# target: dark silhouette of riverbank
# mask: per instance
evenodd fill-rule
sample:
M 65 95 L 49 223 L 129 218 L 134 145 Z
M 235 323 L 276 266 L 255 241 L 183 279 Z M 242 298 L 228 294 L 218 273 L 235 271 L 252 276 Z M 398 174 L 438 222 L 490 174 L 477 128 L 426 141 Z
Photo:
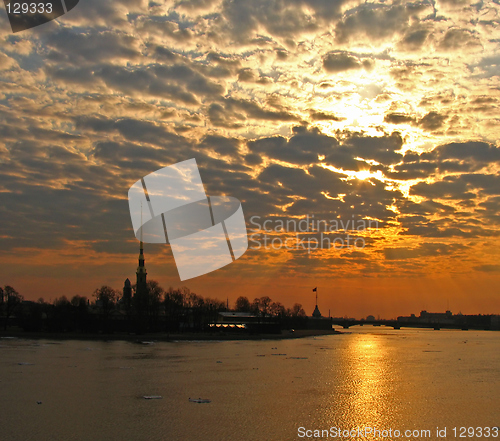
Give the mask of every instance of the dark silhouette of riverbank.
M 0 332 L 0 338 L 13 338 L 39 340 L 56 340 L 123 341 L 134 342 L 140 344 L 149 344 L 159 341 L 167 342 L 184 341 L 228 341 L 251 340 L 274 340 L 293 339 L 318 336 L 342 334 L 342 332 L 334 330 L 297 330 L 283 331 L 279 334 L 264 334 L 235 333 L 219 332 L 193 332 L 171 333 L 149 333 L 138 335 L 134 334 L 118 333 L 108 334 L 100 333 L 92 334 L 73 332 L 27 332 L 20 329 L 10 329 L 7 331 Z

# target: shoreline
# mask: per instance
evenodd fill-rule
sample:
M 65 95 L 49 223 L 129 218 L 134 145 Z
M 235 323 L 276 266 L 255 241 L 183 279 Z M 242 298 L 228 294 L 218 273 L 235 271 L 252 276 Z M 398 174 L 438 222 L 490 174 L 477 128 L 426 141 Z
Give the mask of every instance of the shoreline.
M 279 340 L 294 339 L 319 336 L 344 334 L 344 332 L 337 331 L 333 330 L 296 330 L 292 333 L 287 331 L 281 332 L 281 334 L 252 334 L 244 333 L 240 334 L 222 333 L 187 332 L 183 333 L 162 333 L 128 334 L 117 333 L 111 334 L 93 334 L 71 333 L 37 332 L 26 332 L 19 330 L 14 330 L 0 331 L 0 339 L 9 339 L 13 338 L 17 339 L 34 340 L 70 340 L 93 341 L 126 341 L 146 344 L 150 342 L 160 341 L 165 342 L 190 341 L 242 341 Z

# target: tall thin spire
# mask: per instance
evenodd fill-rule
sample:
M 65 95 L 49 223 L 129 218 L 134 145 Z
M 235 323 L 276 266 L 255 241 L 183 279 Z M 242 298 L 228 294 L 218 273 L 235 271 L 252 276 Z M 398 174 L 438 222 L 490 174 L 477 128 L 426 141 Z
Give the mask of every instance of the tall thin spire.
M 139 263 L 136 274 L 137 276 L 136 293 L 140 295 L 146 293 L 147 289 L 147 272 L 145 266 L 145 262 L 143 246 L 143 238 L 142 215 L 142 201 L 141 204 L 141 221 L 140 246 Z
M 140 241 L 140 245 L 141 253 L 142 255 L 143 245 L 143 219 L 142 204 L 142 200 L 141 202 L 141 226 Z
M 312 315 L 315 318 L 321 318 L 322 316 L 319 310 L 318 305 L 318 291 L 317 287 L 312 290 L 316 293 L 316 303 L 314 311 Z

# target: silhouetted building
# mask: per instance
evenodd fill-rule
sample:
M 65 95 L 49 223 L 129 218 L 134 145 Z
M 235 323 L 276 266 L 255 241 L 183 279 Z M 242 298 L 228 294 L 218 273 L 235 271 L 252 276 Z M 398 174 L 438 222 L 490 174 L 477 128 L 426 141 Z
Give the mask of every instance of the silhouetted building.
M 312 317 L 317 318 L 322 318 L 322 316 L 320 312 L 317 304 L 316 304 L 314 312 L 312 313 Z
M 147 295 L 147 272 L 145 266 L 145 262 L 143 248 L 143 243 L 141 240 L 140 245 L 139 263 L 136 274 L 137 278 L 136 285 L 136 290 L 135 295 L 141 297 Z
M 257 334 L 279 334 L 281 331 L 281 327 L 279 321 L 277 321 L 275 317 L 264 317 L 246 312 L 231 312 L 219 312 L 217 322 L 209 324 L 209 329 L 221 331 L 246 331 Z
M 127 278 L 125 281 L 123 289 L 123 293 L 122 302 L 126 309 L 130 308 L 131 304 L 132 296 L 132 288 L 130 280 Z
M 332 330 L 332 320 L 329 316 L 328 318 L 322 316 L 316 301 L 316 305 L 311 317 L 307 317 L 307 328 L 315 330 Z
M 424 310 L 423 309 L 418 317 L 414 313 L 409 316 L 401 316 L 397 318 L 397 322 L 406 324 L 409 326 L 414 325 L 427 327 L 436 325 L 437 329 L 442 326 L 447 327 L 452 327 L 464 329 L 500 329 L 500 316 L 496 315 L 464 315 L 460 313 L 454 315 L 450 310 L 443 313 L 430 313 Z
M 316 293 L 316 297 L 315 308 L 313 312 L 312 317 L 318 319 L 318 318 L 322 318 L 322 316 L 319 310 L 318 305 L 318 291 L 316 286 L 312 291 Z
M 420 320 L 423 321 L 430 323 L 436 322 L 445 323 L 453 323 L 453 316 L 452 312 L 448 310 L 444 313 L 432 313 L 425 311 L 427 310 L 422 310 L 420 313 Z

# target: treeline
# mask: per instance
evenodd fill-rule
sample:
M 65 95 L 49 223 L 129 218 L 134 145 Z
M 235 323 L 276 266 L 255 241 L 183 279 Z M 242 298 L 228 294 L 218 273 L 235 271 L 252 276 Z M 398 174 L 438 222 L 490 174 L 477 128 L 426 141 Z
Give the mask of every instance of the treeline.
M 196 332 L 210 330 L 210 325 L 218 321 L 220 312 L 232 311 L 246 313 L 257 317 L 259 321 L 279 324 L 283 327 L 300 327 L 306 315 L 300 304 L 295 304 L 292 308 L 288 308 L 266 296 L 254 299 L 251 303 L 247 297 L 241 296 L 237 299 L 233 309 L 228 309 L 226 303 L 221 300 L 199 296 L 186 287 L 165 290 L 155 281 L 148 281 L 146 290 L 140 294 L 136 292 L 135 286 L 130 286 L 130 292 L 122 292 L 105 285 L 95 290 L 91 298 L 76 295 L 69 299 L 65 295 L 48 303 L 41 297 L 37 302 L 27 301 L 13 288 L 9 286 L 0 289 L 0 323 L 3 329 L 16 325 L 27 331 L 101 333 L 124 332 L 134 333 L 155 332 Z
M 248 312 L 263 317 L 288 318 L 299 318 L 306 317 L 306 314 L 301 304 L 297 303 L 291 308 L 287 308 L 279 302 L 274 302 L 270 297 L 266 296 L 255 298 L 253 302 L 250 302 L 248 298 L 244 296 L 240 296 L 236 301 L 234 310 L 238 312 Z

